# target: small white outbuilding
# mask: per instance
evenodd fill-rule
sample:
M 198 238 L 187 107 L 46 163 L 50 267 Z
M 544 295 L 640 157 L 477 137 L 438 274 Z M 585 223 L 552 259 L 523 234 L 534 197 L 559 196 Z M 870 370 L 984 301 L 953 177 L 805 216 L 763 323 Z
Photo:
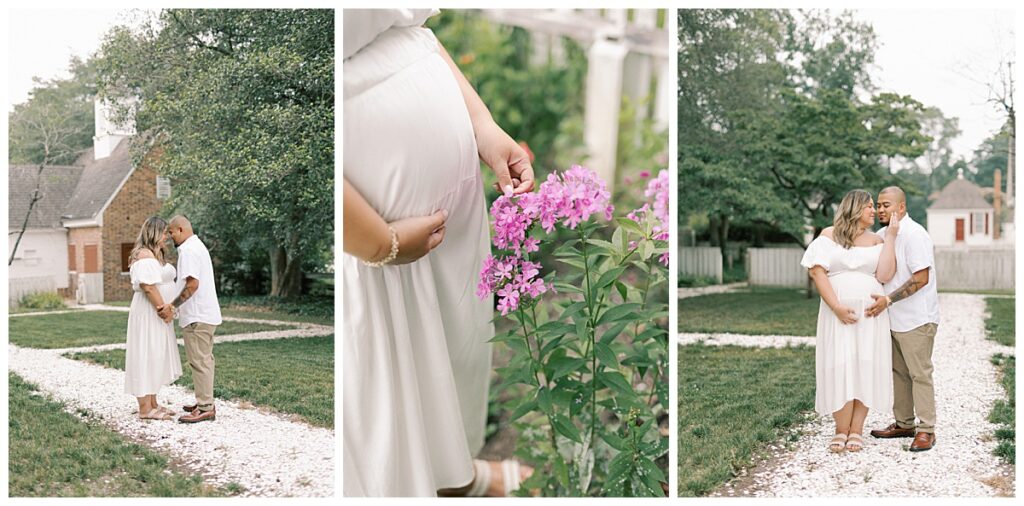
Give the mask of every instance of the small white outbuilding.
M 927 211 L 927 229 L 936 247 L 957 245 L 978 246 L 993 245 L 994 230 L 997 225 L 995 221 L 993 205 L 985 199 L 983 191 L 980 187 L 964 178 L 961 169 L 957 177 L 942 190 Z

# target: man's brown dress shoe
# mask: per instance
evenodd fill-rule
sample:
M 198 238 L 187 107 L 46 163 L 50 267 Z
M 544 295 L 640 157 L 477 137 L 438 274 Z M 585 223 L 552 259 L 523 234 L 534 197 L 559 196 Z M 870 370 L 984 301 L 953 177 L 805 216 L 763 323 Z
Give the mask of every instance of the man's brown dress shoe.
M 935 445 L 936 439 L 934 434 L 922 432 L 918 432 L 910 446 L 909 451 L 914 452 L 918 452 L 930 450 Z
M 178 421 L 182 423 L 196 423 L 204 421 L 214 421 L 216 416 L 215 408 L 208 411 L 202 411 L 197 408 L 189 414 L 180 417 Z
M 198 406 L 198 404 L 193 404 L 191 405 L 184 405 L 182 408 L 184 412 L 190 413 L 194 411 L 195 411 Z
M 915 437 L 915 429 L 911 428 L 900 428 L 895 422 L 883 429 L 879 429 L 871 430 L 870 434 L 876 438 L 892 438 L 911 437 Z

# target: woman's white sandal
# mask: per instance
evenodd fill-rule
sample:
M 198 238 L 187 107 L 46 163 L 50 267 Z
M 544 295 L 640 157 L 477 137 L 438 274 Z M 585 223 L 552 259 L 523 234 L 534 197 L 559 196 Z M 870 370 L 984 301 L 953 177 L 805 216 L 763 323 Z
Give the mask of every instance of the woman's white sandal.
M 856 433 L 850 433 L 847 440 L 846 445 L 846 450 L 853 452 L 861 451 L 864 446 L 864 440 L 862 434 Z
M 828 446 L 828 450 L 833 453 L 840 453 L 845 451 L 848 437 L 846 434 L 840 433 L 836 433 L 833 437 Z
M 482 497 L 486 496 L 491 482 L 491 467 L 489 461 L 474 459 L 475 477 L 470 489 L 466 493 L 466 497 Z M 519 462 L 515 460 L 503 460 L 501 463 L 503 482 L 503 496 L 511 496 L 512 493 L 519 488 L 521 482 L 520 467 Z

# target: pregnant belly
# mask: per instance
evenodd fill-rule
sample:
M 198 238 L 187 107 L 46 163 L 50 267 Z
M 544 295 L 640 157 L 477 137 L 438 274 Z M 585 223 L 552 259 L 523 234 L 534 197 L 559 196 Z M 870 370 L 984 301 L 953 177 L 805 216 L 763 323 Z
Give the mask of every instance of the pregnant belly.
M 461 93 L 450 69 L 437 52 L 428 55 L 344 103 L 344 176 L 386 221 L 426 214 L 461 203 L 454 195 L 468 182 L 479 183 L 479 164 L 474 134 Z
M 884 294 L 882 286 L 873 275 L 855 271 L 851 271 L 834 275 L 829 278 L 835 292 L 840 299 L 864 299 L 871 300 L 871 294 Z

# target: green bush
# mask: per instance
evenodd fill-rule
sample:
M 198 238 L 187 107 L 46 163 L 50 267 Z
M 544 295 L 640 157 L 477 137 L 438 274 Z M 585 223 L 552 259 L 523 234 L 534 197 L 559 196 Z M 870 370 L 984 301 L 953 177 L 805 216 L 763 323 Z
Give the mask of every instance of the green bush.
M 57 292 L 38 292 L 24 295 L 19 301 L 19 307 L 27 309 L 40 309 L 44 310 L 59 309 L 65 308 L 65 304 L 63 299 Z

